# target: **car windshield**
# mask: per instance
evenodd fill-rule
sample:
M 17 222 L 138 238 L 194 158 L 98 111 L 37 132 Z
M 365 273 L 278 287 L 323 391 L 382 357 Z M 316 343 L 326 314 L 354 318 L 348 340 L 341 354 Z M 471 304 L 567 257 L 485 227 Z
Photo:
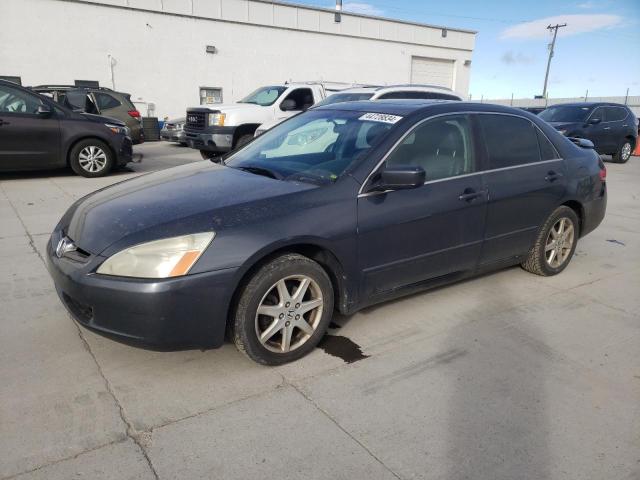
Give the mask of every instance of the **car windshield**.
M 386 135 L 393 125 L 401 117 L 361 112 L 328 110 L 314 110 L 299 115 L 267 131 L 241 150 L 227 158 L 224 165 L 281 180 L 291 180 L 323 185 L 334 182 L 350 164 L 363 156 Z
M 315 104 L 315 107 L 320 106 L 351 101 L 355 101 L 368 100 L 373 96 L 373 92 L 369 92 L 365 93 L 336 93 L 331 95 L 319 102 Z
M 547 108 L 539 114 L 539 117 L 548 122 L 584 122 L 591 110 L 591 107 L 585 106 L 559 106 Z
M 238 102 L 239 103 L 249 103 L 264 106 L 270 106 L 281 96 L 283 92 L 287 90 L 287 87 L 283 86 L 266 86 L 268 87 L 263 87 L 256 90 Z

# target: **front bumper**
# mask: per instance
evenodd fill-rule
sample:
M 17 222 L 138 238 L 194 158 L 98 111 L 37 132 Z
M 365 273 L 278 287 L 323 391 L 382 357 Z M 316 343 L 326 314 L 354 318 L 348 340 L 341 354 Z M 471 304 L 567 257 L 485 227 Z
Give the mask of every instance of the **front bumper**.
M 184 140 L 190 148 L 207 151 L 218 152 L 226 152 L 232 149 L 235 127 L 215 127 L 209 129 L 205 132 L 200 132 L 186 129 L 184 130 L 185 138 Z
M 161 140 L 172 142 L 184 143 L 186 142 L 184 130 L 170 130 L 162 129 L 160 133 Z
M 56 245 L 62 234 L 55 231 L 47 245 L 46 258 L 47 266 L 60 299 L 75 320 L 83 326 L 97 333 L 126 344 L 157 350 L 174 350 L 192 348 L 214 348 L 223 344 L 226 323 L 236 269 L 228 269 L 169 279 L 140 279 L 94 274 L 96 267 L 105 259 L 91 255 L 86 263 L 65 257 L 57 258 L 52 245 Z
M 113 146 L 117 156 L 117 164 L 122 166 L 132 161 L 133 156 L 132 141 L 131 137 L 126 136 L 122 136 L 122 139 Z

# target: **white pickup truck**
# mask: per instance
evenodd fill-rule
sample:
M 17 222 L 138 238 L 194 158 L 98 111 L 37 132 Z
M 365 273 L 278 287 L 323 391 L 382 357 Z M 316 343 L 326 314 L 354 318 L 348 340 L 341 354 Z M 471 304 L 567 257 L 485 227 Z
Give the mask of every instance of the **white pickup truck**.
M 323 83 L 294 83 L 261 87 L 236 103 L 202 107 L 187 108 L 184 140 L 189 147 L 200 150 L 203 158 L 211 158 L 221 153 L 229 151 L 250 141 L 259 125 L 275 120 L 282 120 L 303 111 L 327 96 Z

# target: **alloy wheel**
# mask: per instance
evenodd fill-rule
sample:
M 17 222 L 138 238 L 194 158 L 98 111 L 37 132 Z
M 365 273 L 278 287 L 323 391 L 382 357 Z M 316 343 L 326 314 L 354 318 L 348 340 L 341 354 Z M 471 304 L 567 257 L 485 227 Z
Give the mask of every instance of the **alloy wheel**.
M 92 173 L 97 173 L 104 169 L 107 163 L 107 157 L 105 152 L 99 147 L 90 145 L 82 149 L 79 154 L 78 158 L 80 166 L 86 171 Z
M 628 142 L 623 145 L 623 146 L 621 150 L 621 159 L 624 161 L 628 160 L 631 154 L 631 144 Z
M 308 341 L 318 327 L 322 316 L 324 302 L 320 286 L 311 278 L 304 275 L 296 275 L 283 278 L 271 286 L 260 302 L 255 317 L 255 329 L 259 342 L 270 351 L 278 353 L 287 353 L 298 348 Z
M 549 232 L 545 245 L 545 258 L 548 265 L 553 268 L 559 268 L 567 261 L 572 251 L 575 238 L 575 230 L 572 221 L 566 217 L 558 219 Z

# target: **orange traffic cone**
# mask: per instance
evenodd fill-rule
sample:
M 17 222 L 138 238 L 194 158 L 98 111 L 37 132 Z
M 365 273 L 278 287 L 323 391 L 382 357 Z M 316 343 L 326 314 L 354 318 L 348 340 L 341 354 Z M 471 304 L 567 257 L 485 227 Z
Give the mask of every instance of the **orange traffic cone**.
M 632 155 L 636 156 L 640 156 L 640 141 L 635 142 L 637 143 L 635 149 L 632 153 Z

